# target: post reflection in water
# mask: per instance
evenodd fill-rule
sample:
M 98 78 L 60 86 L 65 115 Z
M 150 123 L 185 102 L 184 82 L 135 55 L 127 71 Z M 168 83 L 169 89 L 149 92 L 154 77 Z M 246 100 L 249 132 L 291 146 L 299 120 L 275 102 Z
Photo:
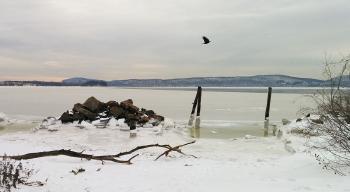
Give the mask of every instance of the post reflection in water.
M 191 137 L 196 138 L 200 138 L 200 134 L 201 130 L 200 128 L 191 127 L 190 130 L 191 128 L 190 133 L 191 131 Z

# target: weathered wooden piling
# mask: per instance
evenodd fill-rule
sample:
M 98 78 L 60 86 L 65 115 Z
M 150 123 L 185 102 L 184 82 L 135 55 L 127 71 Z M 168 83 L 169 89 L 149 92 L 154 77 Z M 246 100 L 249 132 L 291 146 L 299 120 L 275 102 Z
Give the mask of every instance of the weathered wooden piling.
M 269 118 L 270 108 L 271 99 L 272 89 L 271 87 L 268 88 L 268 92 L 267 103 L 265 113 L 265 120 Z
M 201 104 L 202 89 L 199 85 L 197 92 L 198 92 L 198 99 L 197 108 L 197 112 L 196 116 L 195 125 L 194 127 L 196 128 L 200 128 L 200 120 Z
M 269 120 L 270 107 L 271 101 L 272 88 L 270 87 L 268 87 L 268 92 L 267 103 L 265 113 L 264 129 L 264 136 L 268 136 Z
M 199 90 L 199 86 L 197 90 L 197 91 L 193 104 L 189 120 L 188 125 L 191 126 L 193 125 L 193 123 L 195 116 L 195 111 L 197 106 L 198 100 Z

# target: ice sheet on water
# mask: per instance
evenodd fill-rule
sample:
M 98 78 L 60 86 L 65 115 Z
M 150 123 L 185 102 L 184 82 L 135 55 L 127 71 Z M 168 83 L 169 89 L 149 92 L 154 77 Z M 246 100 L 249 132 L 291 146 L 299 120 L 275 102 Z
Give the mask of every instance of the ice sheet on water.
M 37 125 L 39 121 L 36 120 L 36 119 L 29 116 L 24 116 L 21 118 L 19 118 L 23 116 L 9 116 L 7 114 L 0 112 L 0 126 L 1 134 L 11 132 L 16 132 L 27 131 L 31 130 Z
M 202 120 L 201 123 L 201 127 L 207 127 L 224 128 L 239 128 L 249 126 L 254 126 L 259 125 L 263 122 L 253 121 L 236 121 L 218 120 Z
M 11 118 L 9 117 L 5 114 L 1 112 L 0 113 L 0 124 L 4 126 L 4 125 L 13 124 L 18 123 L 16 124 L 21 124 L 32 123 L 33 121 L 25 119 L 21 119 Z

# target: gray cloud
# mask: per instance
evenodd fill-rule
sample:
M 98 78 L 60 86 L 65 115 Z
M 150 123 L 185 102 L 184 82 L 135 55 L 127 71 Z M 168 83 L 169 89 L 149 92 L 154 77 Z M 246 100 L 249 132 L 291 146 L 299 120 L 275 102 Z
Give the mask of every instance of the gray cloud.
M 346 22 L 350 15 L 347 9 L 350 5 L 350 1 L 344 0 L 325 1 L 321 0 L 240 0 L 236 1 L 228 0 L 213 1 L 209 0 L 97 0 L 86 1 L 80 0 L 1 0 L 0 8 L 0 80 L 8 78 L 19 79 L 57 79 L 75 76 L 82 76 L 105 79 L 144 78 L 166 78 L 196 76 L 226 76 L 282 73 L 299 76 L 320 77 L 322 69 L 322 59 L 325 53 L 348 53 L 350 40 L 348 36 L 350 29 Z M 206 46 L 201 45 L 201 35 L 206 35 L 212 39 L 213 43 Z

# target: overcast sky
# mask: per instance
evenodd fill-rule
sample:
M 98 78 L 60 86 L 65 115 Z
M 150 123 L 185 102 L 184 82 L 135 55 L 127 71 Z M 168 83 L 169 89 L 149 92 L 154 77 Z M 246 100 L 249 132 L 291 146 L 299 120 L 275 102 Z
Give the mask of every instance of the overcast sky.
M 200 76 L 228 76 L 264 74 L 284 74 L 298 76 L 321 78 L 324 54 L 343 55 L 350 53 L 350 0 L 344 0 L 0 0 L 0 80 L 61 80 L 66 78 L 79 76 L 109 80 L 114 79 L 143 78 L 170 78 Z M 209 37 L 213 43 L 206 45 L 202 45 L 202 35 Z

